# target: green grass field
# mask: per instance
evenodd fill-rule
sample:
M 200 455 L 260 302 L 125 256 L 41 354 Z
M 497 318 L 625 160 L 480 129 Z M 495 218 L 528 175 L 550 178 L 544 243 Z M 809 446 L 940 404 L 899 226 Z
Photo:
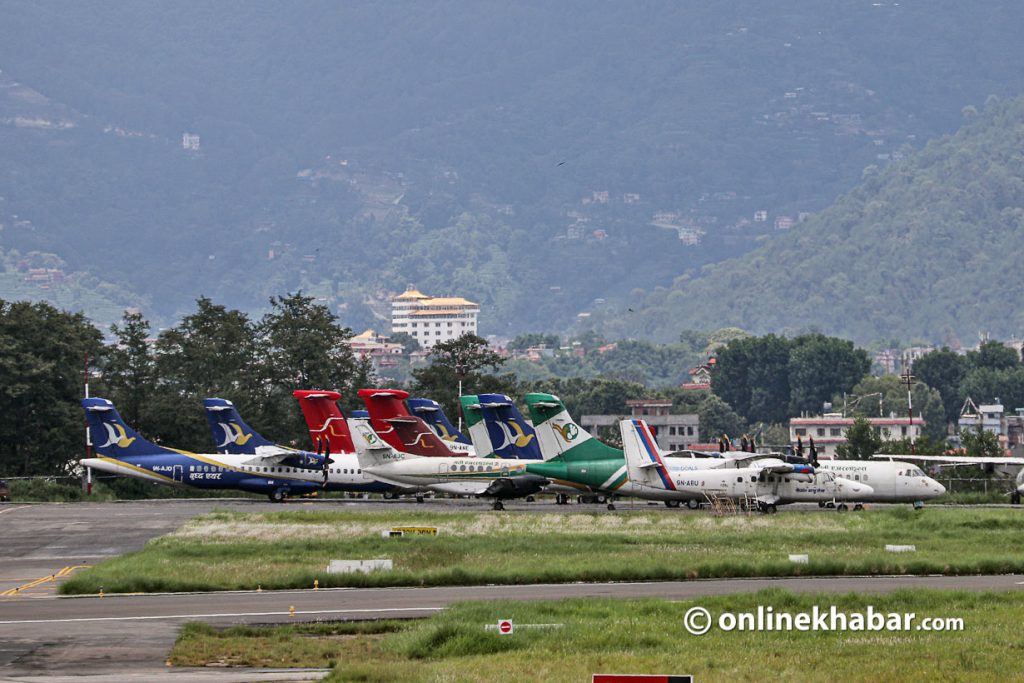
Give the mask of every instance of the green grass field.
M 112 559 L 77 574 L 60 588 L 69 593 L 157 591 L 303 588 L 318 580 L 321 586 L 403 586 L 711 578 L 724 577 L 863 574 L 972 574 L 1024 572 L 1024 511 L 1013 509 L 986 510 L 889 508 L 846 514 L 824 511 L 725 517 L 683 511 L 526 514 L 481 512 L 442 513 L 409 511 L 363 512 L 310 510 L 263 513 L 216 512 L 197 518 L 173 534 L 151 541 L 142 551 Z M 370 574 L 325 574 L 330 559 L 373 559 L 392 558 L 395 570 Z M 438 526 L 438 537 L 381 538 L 381 531 L 394 525 Z M 885 544 L 915 544 L 918 552 L 897 554 L 884 552 Z M 810 564 L 793 564 L 787 559 L 790 553 L 809 553 Z
M 1020 662 L 1024 647 L 1019 636 L 1020 615 L 1024 612 L 1024 593 L 986 594 L 933 591 L 903 591 L 882 596 L 842 595 L 800 595 L 774 590 L 751 594 L 675 602 L 663 600 L 618 601 L 604 599 L 549 602 L 496 602 L 459 604 L 429 619 L 398 623 L 300 625 L 276 628 L 235 627 L 221 633 L 201 624 L 185 627 L 170 658 L 175 665 L 221 665 L 333 667 L 329 681 L 589 681 L 592 673 L 694 674 L 696 682 L 750 680 L 812 681 L 997 681 L 1024 680 Z M 816 605 L 850 613 L 871 607 L 882 612 L 914 613 L 919 617 L 954 617 L 964 619 L 962 632 L 724 632 L 714 629 L 705 636 L 692 636 L 682 627 L 682 616 L 691 606 L 703 606 L 713 613 L 754 611 L 760 606 L 792 614 L 811 610 Z M 501 636 L 485 627 L 506 617 L 518 624 L 512 636 Z M 525 624 L 562 624 L 553 628 L 527 628 Z

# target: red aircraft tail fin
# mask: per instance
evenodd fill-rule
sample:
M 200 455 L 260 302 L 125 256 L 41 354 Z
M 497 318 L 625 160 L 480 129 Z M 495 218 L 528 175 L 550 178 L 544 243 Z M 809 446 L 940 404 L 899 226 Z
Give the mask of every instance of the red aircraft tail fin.
M 409 396 L 408 392 L 388 389 L 362 389 L 357 393 L 363 400 L 371 418 L 371 426 L 386 443 L 399 451 L 424 456 L 456 456 L 428 425 L 421 418 L 411 415 L 404 403 Z
M 329 452 L 335 454 L 356 452 L 347 422 L 335 402 L 342 396 L 337 392 L 322 390 L 297 390 L 292 393 L 298 400 L 307 424 L 311 438 L 317 450 L 329 444 Z

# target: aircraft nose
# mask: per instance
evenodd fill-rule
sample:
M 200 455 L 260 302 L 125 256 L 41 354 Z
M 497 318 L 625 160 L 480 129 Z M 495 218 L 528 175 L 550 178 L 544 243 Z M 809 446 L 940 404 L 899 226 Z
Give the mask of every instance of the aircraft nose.
M 946 488 L 940 483 L 934 479 L 928 478 L 927 481 L 928 486 L 938 495 L 942 495 L 946 492 Z

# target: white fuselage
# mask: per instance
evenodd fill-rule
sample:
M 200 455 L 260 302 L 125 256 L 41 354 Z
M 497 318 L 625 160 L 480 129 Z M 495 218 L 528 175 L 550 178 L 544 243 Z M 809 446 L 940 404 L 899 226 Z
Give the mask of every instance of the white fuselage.
M 420 457 L 392 451 L 387 462 L 365 466 L 364 471 L 381 480 L 403 486 L 417 486 L 440 492 L 464 495 L 477 495 L 487 490 L 497 478 L 521 476 L 526 473 L 526 461 L 514 461 L 491 458 L 461 457 Z
M 848 497 L 847 500 L 861 502 L 912 502 L 928 500 L 946 493 L 944 486 L 932 478 L 925 475 L 917 465 L 896 461 L 828 460 L 820 460 L 817 467 L 821 471 L 832 472 L 838 477 L 869 484 L 873 491 L 868 497 Z
M 97 457 L 80 460 L 80 464 L 100 471 L 170 484 L 180 484 L 206 488 L 230 487 L 232 482 L 242 477 L 265 478 L 268 484 L 298 482 L 324 484 L 323 470 L 288 467 L 272 461 L 262 463 L 253 455 L 175 453 L 170 455 L 141 456 L 119 458 Z M 361 469 L 355 453 L 331 454 L 333 462 L 329 467 L 326 490 L 359 490 L 372 487 L 379 482 Z
M 665 487 L 662 481 L 654 480 L 654 485 L 646 485 L 637 481 L 630 482 L 633 495 L 660 500 L 695 500 L 704 501 L 717 497 L 727 498 L 735 500 L 746 498 L 776 504 L 841 500 L 849 500 L 851 495 L 864 495 L 870 493 L 870 486 L 838 477 L 830 473 L 818 472 L 812 474 L 798 473 L 773 473 L 757 466 L 740 468 L 726 467 L 705 468 L 679 467 L 674 463 L 666 462 L 672 487 Z M 666 461 L 675 460 L 667 457 Z

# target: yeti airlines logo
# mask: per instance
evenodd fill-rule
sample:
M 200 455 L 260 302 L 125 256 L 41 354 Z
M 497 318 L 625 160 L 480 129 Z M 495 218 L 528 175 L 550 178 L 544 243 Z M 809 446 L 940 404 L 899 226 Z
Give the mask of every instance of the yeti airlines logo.
M 566 443 L 569 443 L 575 440 L 579 434 L 579 428 L 573 423 L 567 423 L 563 425 L 554 425 L 553 427 Z
M 217 448 L 225 447 L 228 443 L 233 443 L 237 445 L 245 445 L 251 438 L 253 434 L 243 434 L 243 431 L 237 423 L 218 423 L 225 433 L 225 440 Z
M 120 448 L 127 448 L 136 440 L 135 437 L 128 438 L 124 427 L 119 424 L 103 423 L 108 435 L 107 442 L 101 445 L 100 448 L 112 446 L 116 446 Z

